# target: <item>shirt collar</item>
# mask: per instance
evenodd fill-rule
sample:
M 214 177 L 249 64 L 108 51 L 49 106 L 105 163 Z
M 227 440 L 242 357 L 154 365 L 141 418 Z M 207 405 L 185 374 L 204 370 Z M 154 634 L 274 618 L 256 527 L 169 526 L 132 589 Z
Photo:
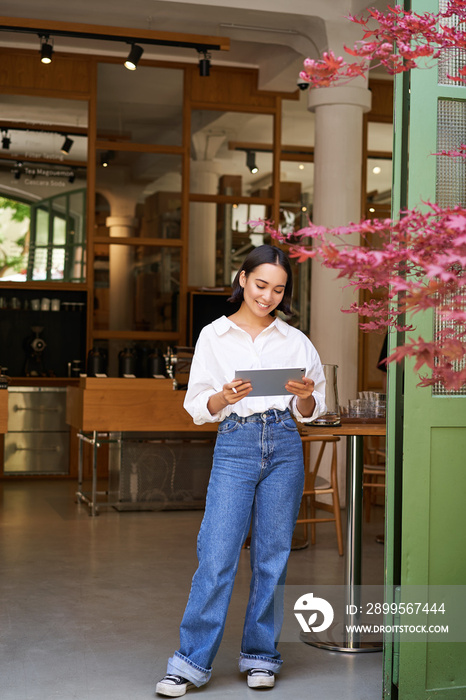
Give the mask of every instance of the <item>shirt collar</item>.
M 212 325 L 214 329 L 218 336 L 224 335 L 229 330 L 232 328 L 239 328 L 225 316 L 223 316 L 213 321 Z M 288 335 L 289 327 L 287 323 L 283 321 L 278 317 L 275 317 L 274 321 L 270 324 L 269 328 L 275 327 L 282 335 L 286 336 Z

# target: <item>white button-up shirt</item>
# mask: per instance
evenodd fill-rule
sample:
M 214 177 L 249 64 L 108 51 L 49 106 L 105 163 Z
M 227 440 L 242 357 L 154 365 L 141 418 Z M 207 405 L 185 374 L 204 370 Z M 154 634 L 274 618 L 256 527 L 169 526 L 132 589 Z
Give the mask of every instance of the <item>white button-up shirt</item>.
M 310 422 L 325 413 L 325 379 L 318 353 L 308 338 L 300 331 L 276 317 L 273 322 L 256 337 L 254 341 L 250 335 L 224 315 L 212 323 L 203 328 L 197 342 L 192 363 L 184 407 L 193 418 L 195 424 L 223 421 L 232 411 L 243 417 L 273 409 L 281 410 L 290 409 L 299 422 Z M 237 369 L 268 368 L 279 368 L 282 367 L 306 367 L 306 376 L 315 382 L 314 396 L 316 404 L 312 417 L 303 417 L 297 409 L 297 397 L 293 395 L 245 397 L 234 405 L 229 405 L 213 416 L 207 408 L 209 398 L 222 390 L 223 386 L 233 380 Z

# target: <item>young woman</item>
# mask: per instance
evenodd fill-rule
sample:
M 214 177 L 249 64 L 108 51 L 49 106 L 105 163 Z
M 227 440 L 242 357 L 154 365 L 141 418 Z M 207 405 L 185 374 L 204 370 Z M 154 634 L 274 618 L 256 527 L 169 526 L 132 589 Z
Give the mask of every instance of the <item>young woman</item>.
M 252 574 L 249 600 L 246 612 L 239 665 L 240 671 L 248 672 L 248 686 L 254 688 L 272 687 L 282 664 L 276 641 L 282 623 L 283 601 L 276 598 L 275 587 L 284 585 L 292 536 L 302 497 L 304 475 L 301 439 L 292 415 L 300 422 L 312 421 L 324 412 L 325 381 L 318 353 L 306 336 L 274 315 L 275 309 L 291 314 L 292 272 L 288 258 L 280 249 L 263 244 L 248 255 L 234 280 L 231 301 L 242 302 L 239 310 L 228 317 L 223 316 L 202 330 L 195 350 L 184 407 L 192 415 L 194 423 L 219 422 L 218 431 L 204 517 L 199 531 L 197 547 L 199 566 L 193 578 L 189 599 L 180 627 L 180 647 L 169 660 L 166 676 L 157 684 L 156 693 L 171 697 L 184 695 L 187 689 L 207 683 L 210 678 L 212 664 L 221 640 L 242 546 L 252 524 L 250 553 Z M 286 387 L 289 395 L 248 397 L 252 389 L 250 382 L 234 378 L 236 369 L 306 367 L 304 381 L 289 381 Z

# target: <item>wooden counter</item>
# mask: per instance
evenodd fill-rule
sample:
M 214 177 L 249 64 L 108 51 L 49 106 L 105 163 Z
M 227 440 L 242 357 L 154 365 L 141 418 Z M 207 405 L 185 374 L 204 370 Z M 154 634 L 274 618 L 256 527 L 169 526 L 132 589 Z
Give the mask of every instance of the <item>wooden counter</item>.
M 1 389 L 0 392 L 0 433 L 4 433 L 8 432 L 8 389 Z
M 303 435 L 321 435 L 344 436 L 348 437 L 355 436 L 386 436 L 386 419 L 380 419 L 359 420 L 351 419 L 342 419 L 341 425 L 335 426 L 322 426 L 314 425 L 304 426 L 301 431 Z
M 183 408 L 185 391 L 174 391 L 171 379 L 90 378 L 86 377 L 80 379 L 79 387 L 68 387 L 67 392 L 66 421 L 79 431 L 88 432 L 96 431 L 103 432 L 133 432 L 137 431 L 160 432 L 216 432 L 217 423 L 209 423 L 198 426 L 194 424 L 191 417 Z

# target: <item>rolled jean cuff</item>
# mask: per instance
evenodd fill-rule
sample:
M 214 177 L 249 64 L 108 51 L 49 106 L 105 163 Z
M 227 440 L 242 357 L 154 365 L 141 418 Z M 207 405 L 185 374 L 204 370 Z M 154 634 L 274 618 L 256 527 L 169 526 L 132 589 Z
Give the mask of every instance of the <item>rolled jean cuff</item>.
M 274 673 L 279 673 L 283 660 L 279 659 L 272 659 L 268 657 L 257 655 L 252 655 L 241 653 L 239 661 L 239 670 L 242 672 L 255 668 L 259 668 L 272 671 Z
M 193 683 L 197 688 L 205 684 L 210 680 L 212 669 L 205 669 L 195 664 L 177 651 L 175 651 L 174 656 L 168 659 L 167 672 L 169 674 L 179 675 Z

